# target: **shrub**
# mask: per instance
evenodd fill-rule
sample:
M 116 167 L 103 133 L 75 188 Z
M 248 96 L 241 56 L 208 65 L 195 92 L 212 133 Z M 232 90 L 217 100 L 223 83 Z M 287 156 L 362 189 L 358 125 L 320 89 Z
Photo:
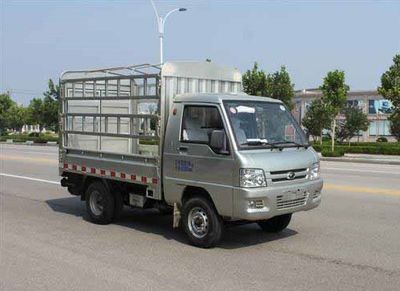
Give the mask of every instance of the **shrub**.
M 322 152 L 321 151 L 323 147 L 322 146 L 318 144 L 314 144 L 313 146 L 312 144 L 313 149 L 318 152 Z
M 32 137 L 30 134 L 14 134 L 0 137 L 0 141 L 5 141 L 8 139 L 13 139 L 13 141 L 19 143 L 17 142 L 23 143 L 27 141 L 32 141 L 35 143 L 45 143 L 49 141 L 56 142 L 58 142 L 59 139 L 57 135 L 45 134 L 41 133 L 39 134 L 35 133 Z
M 139 139 L 139 144 L 144 145 L 158 145 L 159 143 L 159 141 L 158 140 L 144 139 Z
M 400 143 L 386 143 L 365 143 L 364 145 L 361 143 L 354 145 L 350 146 L 346 145 L 339 145 L 335 146 L 335 150 L 342 151 L 343 153 L 364 154 L 370 154 L 393 155 L 400 155 Z M 317 145 L 313 145 L 313 148 L 318 152 L 323 152 L 329 155 L 331 151 L 330 145 L 322 145 L 324 146 Z
M 390 131 L 392 135 L 396 138 L 399 143 L 400 141 L 400 108 L 399 108 L 389 116 L 390 124 Z
M 40 133 L 36 132 L 32 132 L 27 135 L 30 137 L 39 137 Z
M 56 142 L 58 142 L 60 137 L 48 134 L 42 134 L 41 132 L 34 142 L 37 143 L 45 143 L 49 141 Z
M 331 149 L 323 149 L 321 153 L 323 155 L 321 156 L 328 157 L 340 157 L 344 155 L 344 151 L 342 149 L 338 148 L 336 148 L 332 153 Z
M 376 142 L 388 142 L 388 139 L 384 137 L 380 137 L 376 139 Z

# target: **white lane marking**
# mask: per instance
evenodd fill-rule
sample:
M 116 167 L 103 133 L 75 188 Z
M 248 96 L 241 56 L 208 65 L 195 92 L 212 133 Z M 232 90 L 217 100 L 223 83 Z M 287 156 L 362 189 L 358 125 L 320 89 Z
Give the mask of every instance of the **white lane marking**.
M 15 175 L 4 173 L 0 173 L 0 176 L 9 177 L 13 178 L 29 180 L 38 182 L 42 182 L 51 184 L 55 184 L 60 185 L 60 182 L 58 181 L 54 181 L 42 179 L 30 177 Z
M 355 169 L 337 168 L 327 167 L 323 167 L 322 165 L 321 170 L 330 170 L 347 171 L 358 172 L 375 173 L 382 173 L 389 174 L 400 175 L 400 172 L 384 171 L 369 170 Z

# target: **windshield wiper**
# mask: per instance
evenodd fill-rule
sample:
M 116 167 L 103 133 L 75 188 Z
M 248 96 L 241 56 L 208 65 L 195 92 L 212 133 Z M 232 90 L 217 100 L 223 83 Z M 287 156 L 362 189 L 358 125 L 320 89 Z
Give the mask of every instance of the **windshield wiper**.
M 258 141 L 248 141 L 240 144 L 241 145 L 266 145 L 270 144 L 268 142 Z
M 240 144 L 241 145 L 255 146 L 266 145 L 272 148 L 277 148 L 273 143 L 269 143 L 266 139 L 249 139 L 245 142 Z
M 297 147 L 303 147 L 307 149 L 310 146 L 307 142 L 306 144 L 302 144 L 292 141 L 286 140 L 282 140 L 284 141 L 280 141 L 271 143 L 271 144 L 275 145 L 292 144 Z

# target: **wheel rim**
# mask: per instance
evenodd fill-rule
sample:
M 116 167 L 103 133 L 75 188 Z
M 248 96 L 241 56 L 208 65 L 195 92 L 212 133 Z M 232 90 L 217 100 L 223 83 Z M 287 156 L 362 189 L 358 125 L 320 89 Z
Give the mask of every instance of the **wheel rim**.
M 92 192 L 90 196 L 89 201 L 90 208 L 93 214 L 97 216 L 100 216 L 103 212 L 104 207 L 103 204 L 103 197 L 99 191 L 96 190 Z
M 196 207 L 190 210 L 188 217 L 188 226 L 191 233 L 191 234 L 197 238 L 202 238 L 206 236 L 208 232 L 209 228 L 209 222 L 207 214 L 203 209 L 199 207 Z

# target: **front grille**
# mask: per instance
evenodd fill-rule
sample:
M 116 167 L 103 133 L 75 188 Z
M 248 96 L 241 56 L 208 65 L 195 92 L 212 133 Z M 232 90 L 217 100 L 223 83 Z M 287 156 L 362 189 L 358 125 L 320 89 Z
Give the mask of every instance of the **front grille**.
M 278 171 L 274 171 L 270 172 L 270 177 L 272 182 L 286 182 L 294 180 L 305 179 L 307 178 L 307 168 L 302 168 L 298 169 L 284 170 Z M 288 177 L 291 172 L 295 176 L 293 177 Z
M 279 171 L 273 171 L 271 173 L 270 171 L 271 175 L 275 175 L 286 174 L 289 172 L 302 172 L 307 170 L 306 168 L 302 168 L 300 169 L 285 170 Z
M 308 194 L 305 192 L 301 192 L 297 193 L 287 193 L 280 195 L 277 196 L 276 201 L 276 206 L 278 210 L 296 207 L 304 205 L 306 203 Z
M 287 177 L 284 177 L 280 178 L 274 178 L 273 177 L 272 182 L 277 182 L 288 181 L 289 179 Z M 297 177 L 297 175 L 292 179 L 290 180 L 304 179 L 305 179 L 307 175 L 303 174 L 305 175 L 298 175 Z

